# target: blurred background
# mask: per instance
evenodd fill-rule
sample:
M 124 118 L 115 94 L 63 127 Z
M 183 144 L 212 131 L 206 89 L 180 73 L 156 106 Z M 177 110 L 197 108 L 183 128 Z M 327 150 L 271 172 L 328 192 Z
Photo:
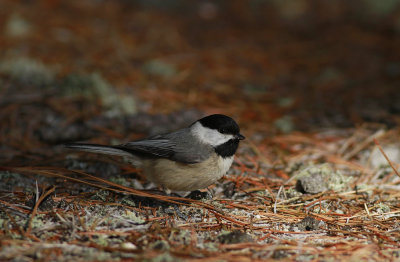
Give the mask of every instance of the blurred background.
M 63 0 L 0 0 L 0 261 L 109 261 L 116 259 L 147 261 L 174 261 L 203 260 L 246 261 L 268 259 L 287 261 L 349 261 L 399 261 L 399 238 L 400 182 L 393 170 L 400 161 L 399 131 L 400 95 L 400 0 Z M 94 154 L 80 154 L 66 149 L 62 143 L 80 141 L 103 144 L 117 144 L 182 128 L 204 115 L 214 113 L 228 114 L 238 122 L 246 139 L 241 143 L 229 174 L 208 189 L 215 199 L 186 207 L 176 200 L 168 205 L 143 196 L 138 190 L 151 188 L 138 169 L 122 159 Z M 393 163 L 392 168 L 373 142 L 376 138 Z
M 39 142 L 56 143 L 93 138 L 98 131 L 122 140 L 127 130 L 146 134 L 164 131 L 177 127 L 160 127 L 156 130 L 148 130 L 153 121 L 183 125 L 203 114 L 220 112 L 233 116 L 248 133 L 257 132 L 265 135 L 330 127 L 354 127 L 370 121 L 392 128 L 399 122 L 400 106 L 400 0 L 337 0 L 232 0 L 228 1 L 142 0 L 103 1 L 99 0 L 68 1 L 54 0 L 28 1 L 0 0 L 0 108 L 2 149 L 19 147 L 36 148 Z M 153 114 L 150 121 L 142 114 Z M 21 141 L 32 138 L 34 142 Z

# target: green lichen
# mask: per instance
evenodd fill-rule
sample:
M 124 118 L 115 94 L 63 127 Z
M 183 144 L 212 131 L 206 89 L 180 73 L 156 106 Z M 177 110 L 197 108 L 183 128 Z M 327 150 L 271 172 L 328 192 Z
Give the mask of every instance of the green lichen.
M 146 223 L 146 219 L 138 213 L 127 210 L 126 210 L 125 214 L 122 215 L 122 217 L 127 219 L 135 223 L 136 224 L 142 224 Z
M 97 236 L 92 238 L 95 243 L 101 246 L 107 246 L 109 245 L 108 240 L 108 236 L 101 234 L 97 235 Z
M 32 219 L 31 223 L 32 229 L 40 228 L 44 226 L 45 214 L 36 214 L 34 218 Z
M 285 193 L 287 197 L 287 198 L 291 199 L 290 198 L 298 197 L 302 195 L 303 195 L 303 194 L 295 189 L 296 188 L 291 187 L 289 188 L 285 191 Z
M 182 260 L 178 258 L 173 256 L 168 252 L 165 252 L 155 257 L 150 260 L 146 260 L 148 261 L 157 262 L 175 262 L 180 261 Z M 144 261 L 146 261 L 145 259 Z
M 125 205 L 131 206 L 132 207 L 136 207 L 136 203 L 133 201 L 131 196 L 125 196 L 121 199 L 121 203 Z
M 32 30 L 31 31 L 32 28 L 31 23 L 24 17 L 17 13 L 12 13 L 9 17 L 7 21 L 6 20 L 5 31 L 6 35 L 12 37 L 23 37 L 29 35 L 29 34 Z
M 385 204 L 381 203 L 379 203 L 376 207 L 376 212 L 380 214 L 382 214 L 390 212 L 391 210 L 389 206 Z
M 116 183 L 120 185 L 128 186 L 130 184 L 128 180 L 125 178 L 120 176 L 116 176 L 114 177 L 110 177 L 109 181 L 110 180 L 112 182 Z
M 95 195 L 91 197 L 91 199 L 96 200 L 107 201 L 108 198 L 110 194 L 110 192 L 106 190 L 100 190 L 98 191 L 97 191 Z
M 118 93 L 102 75 L 98 73 L 93 73 L 89 74 L 71 74 L 60 80 L 59 87 L 64 95 L 75 96 L 83 96 L 89 99 L 99 99 L 106 110 L 106 114 L 112 116 L 124 114 L 132 114 L 137 112 L 137 108 L 136 101 L 133 96 L 126 94 Z
M 31 84 L 34 86 L 48 86 L 54 82 L 55 76 L 55 70 L 46 65 L 39 61 L 29 58 L 25 57 L 21 57 L 12 59 L 0 61 L 0 72 L 11 77 L 13 79 L 19 82 L 27 84 Z

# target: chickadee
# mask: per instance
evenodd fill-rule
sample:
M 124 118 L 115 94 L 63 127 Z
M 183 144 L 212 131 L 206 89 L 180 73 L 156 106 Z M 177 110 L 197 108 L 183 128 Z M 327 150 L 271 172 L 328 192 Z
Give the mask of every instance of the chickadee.
M 240 129 L 237 123 L 230 117 L 220 114 L 214 114 L 198 120 L 187 127 L 168 134 L 153 136 L 145 139 L 114 146 L 109 146 L 93 144 L 72 143 L 66 145 L 68 148 L 97 153 L 127 157 L 134 165 L 143 169 L 144 176 L 150 181 L 167 189 L 175 191 L 191 191 L 207 187 L 215 182 L 219 179 L 227 172 L 231 165 L 240 140 L 246 139 L 240 133 Z

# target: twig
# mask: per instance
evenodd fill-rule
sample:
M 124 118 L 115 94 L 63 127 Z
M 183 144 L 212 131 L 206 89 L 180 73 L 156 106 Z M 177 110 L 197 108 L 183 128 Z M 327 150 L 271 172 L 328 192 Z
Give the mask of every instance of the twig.
M 283 188 L 283 186 L 282 184 L 278 191 L 275 201 L 274 206 L 274 214 L 276 214 L 277 204 L 279 197 L 280 194 Z
M 383 150 L 379 143 L 376 139 L 374 139 L 374 143 L 378 146 L 378 148 L 385 158 L 390 165 L 391 167 L 398 177 L 400 177 L 400 175 L 398 171 L 396 169 L 391 161 Z
M 35 180 L 36 191 L 35 202 L 36 204 L 38 202 L 40 194 L 38 186 L 37 180 Z
M 74 181 L 87 184 L 96 187 L 112 191 L 119 193 L 137 195 L 137 196 L 148 197 L 180 205 L 188 205 L 191 203 L 202 207 L 215 212 L 221 215 L 225 219 L 238 224 L 242 224 L 244 222 L 237 221 L 224 215 L 224 212 L 218 209 L 211 205 L 197 200 L 184 198 L 181 197 L 165 196 L 153 194 L 123 186 L 113 182 L 90 175 L 80 171 L 74 170 L 68 170 L 60 168 L 48 168 L 48 170 L 43 170 L 43 168 L 33 167 L 23 167 L 19 168 L 11 168 L 9 169 L 22 173 L 30 173 L 33 171 L 37 174 L 47 175 L 49 176 L 60 177 Z M 70 177 L 66 175 L 57 173 L 55 172 L 73 172 L 87 177 L 96 181 L 101 182 L 110 186 L 117 187 L 113 188 L 103 186 L 80 179 Z M 123 189 L 121 190 L 115 188 L 117 188 Z
M 353 157 L 359 152 L 369 145 L 372 141 L 375 141 L 375 139 L 380 137 L 384 135 L 385 133 L 385 131 L 381 129 L 380 129 L 372 135 L 368 137 L 362 142 L 356 146 L 353 150 L 344 155 L 343 158 L 347 160 Z
M 32 228 L 32 221 L 35 216 L 37 212 L 37 210 L 41 202 L 49 195 L 55 190 L 55 186 L 53 186 L 53 187 L 41 196 L 35 204 L 35 205 L 29 220 L 28 223 L 28 227 L 26 231 L 25 235 L 29 236 Z

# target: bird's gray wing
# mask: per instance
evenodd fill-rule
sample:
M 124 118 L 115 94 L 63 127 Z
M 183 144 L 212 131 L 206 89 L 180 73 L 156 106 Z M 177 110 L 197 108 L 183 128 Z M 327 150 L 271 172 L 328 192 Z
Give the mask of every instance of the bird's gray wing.
M 150 156 L 155 156 L 160 157 L 169 158 L 174 155 L 176 144 L 167 139 L 163 139 L 152 139 L 140 140 L 127 143 L 114 147 L 129 152 L 133 154 L 139 154 Z
M 197 138 L 192 135 L 189 128 L 183 129 L 176 132 L 165 135 L 170 141 L 174 142 L 176 146 L 174 149 L 175 153 L 169 159 L 179 162 L 186 163 L 198 163 L 203 161 L 209 158 L 212 152 L 214 152 L 214 148 L 205 144 L 200 142 Z
M 198 163 L 203 161 L 209 157 L 213 149 L 200 143 L 188 132 L 180 131 L 164 135 L 158 135 L 147 139 L 130 142 L 116 147 L 117 148 L 135 154 L 152 157 L 160 157 L 183 163 Z

